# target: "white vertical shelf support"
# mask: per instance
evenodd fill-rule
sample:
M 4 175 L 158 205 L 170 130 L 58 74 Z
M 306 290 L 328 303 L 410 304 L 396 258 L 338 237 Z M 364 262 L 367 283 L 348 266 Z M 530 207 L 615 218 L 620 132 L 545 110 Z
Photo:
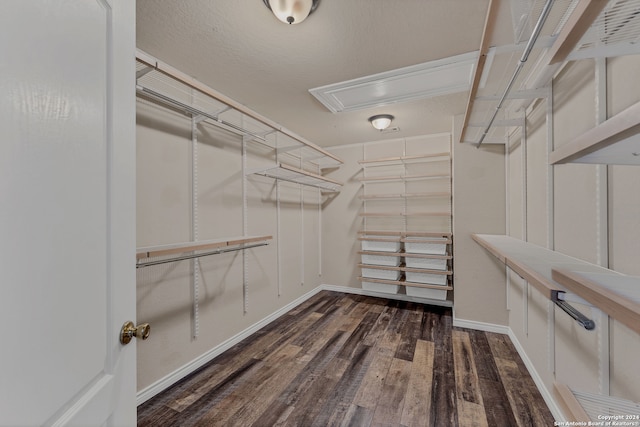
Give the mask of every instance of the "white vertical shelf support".
M 317 189 L 318 201 L 318 276 L 322 277 L 322 234 L 322 193 L 320 189 Z M 321 173 L 321 169 L 319 165 L 316 172 L 319 174 Z
M 277 237 L 277 277 L 278 297 L 280 297 L 282 292 L 281 264 L 282 255 L 281 252 L 281 218 L 280 195 L 280 180 L 275 180 L 276 190 L 276 218 L 277 222 L 276 226 L 277 228 L 276 233 Z M 279 136 L 280 135 L 276 134 L 275 141 L 276 148 L 275 153 L 276 160 L 276 164 L 279 164 L 278 151 Z
M 547 351 L 548 367 L 549 371 L 555 375 L 556 370 L 555 369 L 556 365 L 555 360 L 555 303 L 551 301 L 547 301 L 547 338 L 548 342 Z
M 304 280 L 305 276 L 304 271 L 305 254 L 304 247 L 304 186 L 301 184 L 299 184 L 300 196 L 300 240 L 301 246 L 300 269 L 300 285 L 304 287 Z M 304 166 L 303 152 L 300 148 L 300 169 L 303 170 Z
M 597 231 L 597 264 L 608 269 L 609 263 L 608 190 L 608 165 L 596 165 L 596 187 Z M 593 308 L 594 315 L 599 321 L 598 349 L 599 353 L 599 393 L 605 395 L 610 395 L 610 350 L 609 317 L 600 310 Z M 607 69 L 606 58 L 597 58 L 595 62 L 596 96 L 596 127 L 607 120 Z
M 554 240 L 554 187 L 554 170 L 553 165 L 547 165 L 546 183 L 547 209 L 547 224 L 546 247 L 552 251 L 555 245 Z M 555 303 L 549 301 L 547 305 L 547 358 L 549 371 L 555 374 L 556 361 L 555 360 Z M 553 150 L 553 96 L 552 85 L 549 85 L 546 101 L 546 120 L 547 132 L 546 159 Z
M 197 125 L 198 121 L 197 118 L 192 118 L 191 123 L 192 138 L 191 153 L 191 198 L 192 204 L 191 209 L 192 221 L 191 240 L 196 243 L 199 239 L 198 226 L 198 148 Z M 197 339 L 199 335 L 199 292 L 200 270 L 200 263 L 198 258 L 192 259 L 192 291 L 193 295 L 192 308 L 192 338 Z
M 521 145 L 522 154 L 521 152 L 522 194 L 522 241 L 528 241 L 527 230 L 528 225 L 527 220 L 527 139 L 526 125 L 525 125 L 522 132 Z M 524 279 L 524 283 L 523 302 L 524 306 L 523 311 L 523 326 L 525 335 L 528 336 L 528 315 L 530 286 L 528 280 Z M 525 113 L 525 124 L 526 122 L 526 111 Z
M 554 251 L 555 245 L 555 233 L 554 212 L 555 196 L 554 191 L 555 181 L 554 168 L 550 163 L 547 167 L 547 248 Z M 547 108 L 546 114 L 547 134 L 547 150 L 546 154 L 547 160 L 554 149 L 554 138 L 553 129 L 554 125 L 553 116 L 553 90 L 551 85 L 549 85 L 546 104 Z
M 368 231 L 367 224 L 367 217 L 366 215 L 362 217 L 362 222 L 363 230 Z M 362 195 L 367 195 L 367 182 L 366 180 L 362 182 Z M 362 144 L 362 159 L 365 160 L 367 159 L 366 154 L 366 144 Z M 362 210 L 365 215 L 367 212 L 367 204 L 362 202 Z M 363 178 L 367 178 L 366 168 L 362 168 Z
M 408 210 L 408 204 L 407 199 L 405 196 L 402 201 L 403 201 L 403 212 L 402 219 L 403 223 L 402 226 L 402 230 L 406 233 L 408 230 L 408 222 L 407 218 Z M 406 137 L 403 140 L 403 147 L 402 156 L 403 158 L 407 156 L 406 143 Z M 404 194 L 407 194 L 407 182 L 405 179 L 403 182 L 403 190 Z
M 510 142 L 512 134 L 507 133 L 506 137 L 505 146 L 505 194 L 505 216 L 506 220 L 505 227 L 505 234 L 510 235 L 511 221 L 510 214 L 511 216 L 510 203 L 510 193 L 508 184 L 510 181 L 510 152 L 511 146 Z M 511 310 L 510 293 L 511 285 L 510 272 L 507 266 L 505 264 L 506 284 L 506 307 L 509 312 Z
M 247 152 L 246 150 L 247 138 L 243 136 L 242 141 L 242 199 L 243 203 L 242 208 L 242 218 L 243 222 L 242 227 L 242 231 L 244 236 L 248 235 L 248 228 L 247 195 L 247 178 L 246 173 L 247 167 L 246 163 Z M 248 269 L 247 250 L 242 251 L 243 275 L 243 312 L 245 315 L 248 311 Z

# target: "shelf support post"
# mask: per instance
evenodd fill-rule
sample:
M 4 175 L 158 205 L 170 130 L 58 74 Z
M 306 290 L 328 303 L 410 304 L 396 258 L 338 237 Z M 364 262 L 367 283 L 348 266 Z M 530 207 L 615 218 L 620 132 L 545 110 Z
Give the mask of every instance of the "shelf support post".
M 197 128 L 198 120 L 194 117 L 191 121 L 192 140 L 191 179 L 191 200 L 192 204 L 191 209 L 192 221 L 191 240 L 196 243 L 199 239 L 198 232 L 198 145 Z M 199 333 L 199 281 L 200 267 L 199 258 L 193 258 L 192 263 L 192 296 L 193 300 L 192 305 L 192 338 L 197 340 Z

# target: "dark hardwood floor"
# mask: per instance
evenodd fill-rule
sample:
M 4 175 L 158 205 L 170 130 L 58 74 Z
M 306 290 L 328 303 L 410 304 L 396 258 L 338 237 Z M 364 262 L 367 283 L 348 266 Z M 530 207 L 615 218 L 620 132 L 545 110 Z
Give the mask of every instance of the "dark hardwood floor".
M 235 346 L 202 368 L 138 408 L 138 426 L 397 426 L 553 426 L 554 420 L 508 336 L 452 327 L 451 309 L 405 302 L 323 291 Z

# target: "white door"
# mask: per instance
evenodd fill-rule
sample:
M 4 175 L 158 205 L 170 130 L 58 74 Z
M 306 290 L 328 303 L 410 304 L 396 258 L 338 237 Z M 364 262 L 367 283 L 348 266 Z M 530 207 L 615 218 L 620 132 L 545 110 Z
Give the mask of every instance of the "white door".
M 1 0 L 0 9 L 0 329 L 0 426 L 75 425 L 135 425 L 135 343 L 123 347 L 118 340 L 121 325 L 127 320 L 135 320 L 135 64 L 135 1 L 125 0 Z

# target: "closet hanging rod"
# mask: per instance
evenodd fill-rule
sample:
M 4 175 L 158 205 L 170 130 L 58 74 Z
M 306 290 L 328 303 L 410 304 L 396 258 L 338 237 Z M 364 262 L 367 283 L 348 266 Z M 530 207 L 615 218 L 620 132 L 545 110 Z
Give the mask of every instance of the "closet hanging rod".
M 161 93 L 140 85 L 136 85 L 136 90 L 144 95 L 157 101 L 172 105 L 181 109 L 195 116 L 203 116 L 212 120 L 214 125 L 223 125 L 239 132 L 244 135 L 247 135 L 260 140 L 266 143 L 266 139 L 262 136 L 246 130 L 232 123 L 227 122 L 215 116 L 200 110 L 181 102 Z
M 560 295 L 565 293 L 562 291 L 557 291 L 552 291 L 552 296 L 551 300 L 571 317 L 587 330 L 593 330 L 595 327 L 595 322 L 587 317 L 582 313 L 570 304 L 564 300 L 560 299 Z
M 494 111 L 492 116 L 481 135 L 477 144 L 476 148 L 480 147 L 494 122 L 505 100 L 510 92 L 515 81 L 527 60 L 532 49 L 539 36 L 545 22 L 550 12 L 554 0 L 547 0 L 532 33 L 523 53 L 505 90 L 497 106 Z
M 213 251 L 206 252 L 197 254 L 192 254 L 176 257 L 169 258 L 161 260 L 150 261 L 146 262 L 136 262 L 136 268 L 140 268 L 185 260 L 203 257 L 247 249 L 269 245 L 265 242 L 261 243 L 254 244 L 248 245 L 243 245 L 239 247 L 218 249 Z
M 173 67 L 138 49 L 136 52 L 136 60 L 145 65 L 146 65 L 180 83 L 190 87 L 207 96 L 217 101 L 229 106 L 233 109 L 254 119 L 272 129 L 292 139 L 315 152 L 320 154 L 329 161 L 333 163 L 340 164 L 344 163 L 343 160 L 319 146 L 311 142 L 254 111 L 205 85 Z

